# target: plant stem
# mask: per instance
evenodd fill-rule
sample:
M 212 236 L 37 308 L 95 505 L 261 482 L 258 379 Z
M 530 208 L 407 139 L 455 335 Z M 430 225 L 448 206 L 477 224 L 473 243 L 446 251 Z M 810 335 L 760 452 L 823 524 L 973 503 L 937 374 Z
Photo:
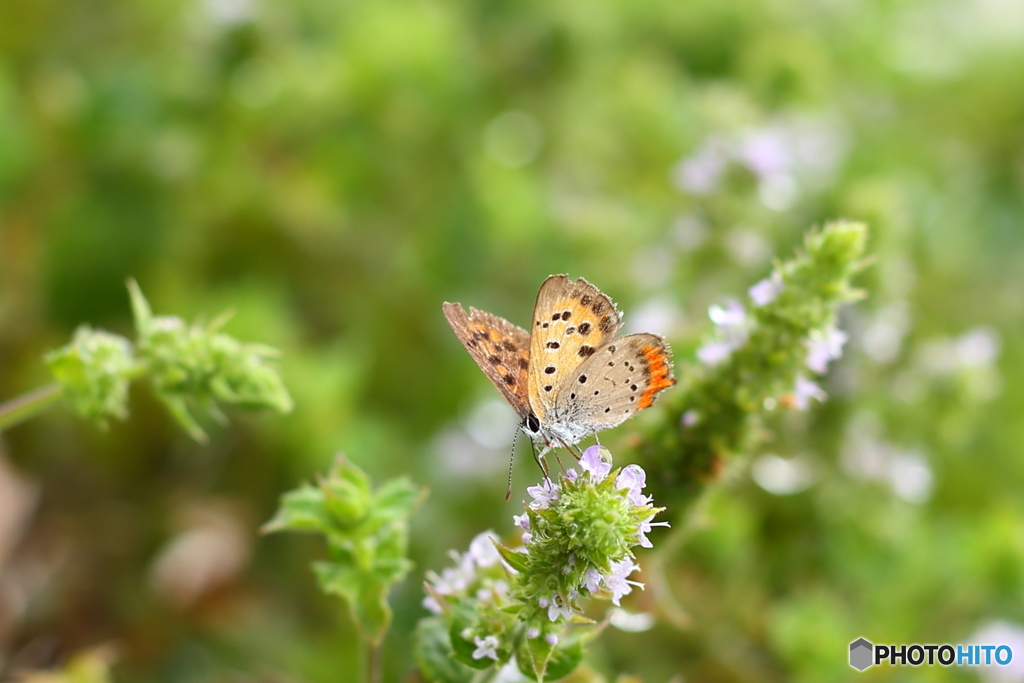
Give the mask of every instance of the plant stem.
M 17 425 L 24 421 L 41 413 L 56 403 L 62 395 L 62 387 L 57 383 L 52 383 L 34 391 L 12 399 L 0 405 L 0 432 Z
M 381 683 L 382 679 L 381 644 L 376 644 L 360 630 L 360 642 L 362 653 L 362 662 L 360 679 L 368 683 Z
M 472 680 L 471 683 L 488 683 L 495 678 L 500 670 L 496 666 L 492 666 L 485 669 L 477 671 Z
M 369 656 L 369 675 L 368 677 L 369 683 L 381 683 L 382 679 L 381 645 L 372 643 L 367 641 L 368 652 Z

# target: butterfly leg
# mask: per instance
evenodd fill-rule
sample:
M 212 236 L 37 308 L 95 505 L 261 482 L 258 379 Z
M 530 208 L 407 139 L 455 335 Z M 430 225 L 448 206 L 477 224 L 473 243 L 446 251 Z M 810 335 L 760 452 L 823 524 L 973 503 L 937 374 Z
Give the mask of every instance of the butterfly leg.
M 582 452 L 578 445 L 569 444 L 559 438 L 559 443 L 567 450 L 571 453 L 576 460 L 579 460 L 582 456 Z
M 544 474 L 546 479 L 550 480 L 550 471 L 544 458 L 545 455 L 551 450 L 550 446 L 546 446 L 538 453 L 535 444 L 532 439 L 530 441 L 531 445 L 531 449 L 535 460 Z

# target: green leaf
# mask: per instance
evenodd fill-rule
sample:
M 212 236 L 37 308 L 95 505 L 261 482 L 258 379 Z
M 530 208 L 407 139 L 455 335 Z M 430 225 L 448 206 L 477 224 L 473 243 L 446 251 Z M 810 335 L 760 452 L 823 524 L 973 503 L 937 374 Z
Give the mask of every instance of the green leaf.
M 527 554 L 513 550 L 499 543 L 494 543 L 499 553 L 509 566 L 510 566 L 516 571 L 523 571 L 528 569 L 527 564 Z
M 436 683 L 470 683 L 475 675 L 475 670 L 454 659 L 448 628 L 443 620 L 437 616 L 421 619 L 417 626 L 414 638 L 414 652 L 421 672 L 427 679 Z
M 152 319 L 152 311 L 150 306 L 142 293 L 140 288 L 134 279 L 129 279 L 127 285 L 129 292 L 135 325 L 136 331 L 139 338 L 143 339 L 147 337 L 149 333 L 150 324 Z
M 547 664 L 552 655 L 554 648 L 543 637 L 523 639 L 517 651 L 517 663 L 520 670 L 523 674 L 531 677 L 538 681 L 543 681 L 545 677 Z
M 408 517 L 416 506 L 421 502 L 425 494 L 425 490 L 417 487 L 410 479 L 402 478 L 390 480 L 378 488 L 374 496 L 374 509 L 375 515 L 388 520 Z
M 321 531 L 326 532 L 330 527 L 330 523 L 325 513 L 323 492 L 319 488 L 308 485 L 304 485 L 299 488 L 283 495 L 280 507 L 273 518 L 263 526 L 262 532 L 269 533 L 285 530 L 314 531 Z
M 545 678 L 553 681 L 566 677 L 576 669 L 582 661 L 584 654 L 584 638 L 578 637 L 574 638 L 566 638 L 564 643 L 558 643 L 548 660 L 544 674 Z
M 345 600 L 356 623 L 367 639 L 373 644 L 380 644 L 390 624 L 392 613 L 387 602 L 387 594 L 391 583 L 378 580 L 371 574 L 362 573 L 357 568 L 329 562 L 316 562 L 314 568 L 321 588 L 325 593 L 337 595 Z
M 162 391 L 158 389 L 156 393 L 157 397 L 175 420 L 195 441 L 205 444 L 209 441 L 207 435 L 189 411 L 185 397 L 180 394 Z

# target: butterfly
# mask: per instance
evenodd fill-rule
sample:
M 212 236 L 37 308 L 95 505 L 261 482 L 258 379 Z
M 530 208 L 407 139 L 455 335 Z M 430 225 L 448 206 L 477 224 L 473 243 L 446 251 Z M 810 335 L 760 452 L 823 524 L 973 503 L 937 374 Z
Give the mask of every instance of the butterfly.
M 573 282 L 567 275 L 552 275 L 541 284 L 535 304 L 529 332 L 493 314 L 470 307 L 468 314 L 459 303 L 443 303 L 446 320 L 471 357 L 518 414 L 521 429 L 535 441 L 543 442 L 546 451 L 560 445 L 569 450 L 586 436 L 617 426 L 640 410 L 650 407 L 660 392 L 674 385 L 669 348 L 660 336 L 644 333 L 615 337 L 623 318 L 609 297 L 581 277 Z

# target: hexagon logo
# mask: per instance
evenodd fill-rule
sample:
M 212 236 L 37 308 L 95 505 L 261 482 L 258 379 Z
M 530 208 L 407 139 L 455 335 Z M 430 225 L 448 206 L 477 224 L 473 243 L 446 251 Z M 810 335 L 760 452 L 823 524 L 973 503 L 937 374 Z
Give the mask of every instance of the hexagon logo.
M 862 637 L 851 643 L 849 647 L 849 665 L 862 672 L 873 664 L 873 644 Z

